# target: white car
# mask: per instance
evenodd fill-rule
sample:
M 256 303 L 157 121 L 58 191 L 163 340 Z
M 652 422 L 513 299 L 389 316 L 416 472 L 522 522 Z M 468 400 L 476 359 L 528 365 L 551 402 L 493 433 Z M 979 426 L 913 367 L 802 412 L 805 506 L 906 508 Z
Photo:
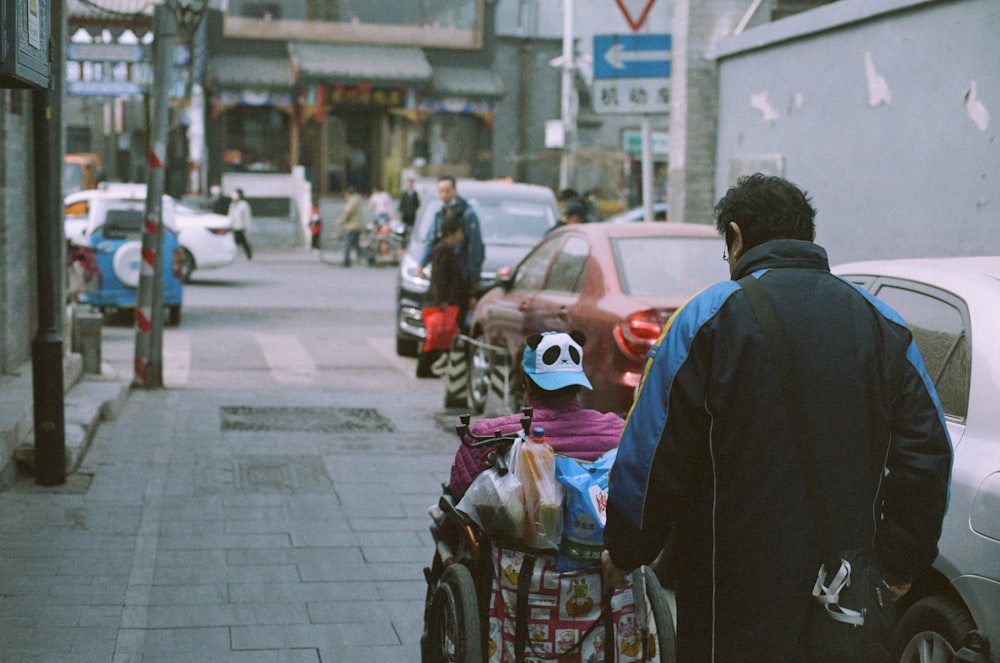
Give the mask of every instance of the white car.
M 232 231 L 232 221 L 227 217 L 176 203 L 174 207 L 182 253 L 182 280 L 189 283 L 193 270 L 224 267 L 232 263 L 236 257 L 237 249 Z M 146 198 L 146 184 L 108 184 L 99 189 L 81 191 L 67 195 L 65 199 L 65 231 L 66 239 L 81 245 L 85 244 L 90 212 L 90 201 L 98 197 L 127 195 L 136 198 Z
M 910 593 L 901 600 L 897 633 L 902 663 L 926 663 L 956 660 L 1000 663 L 1000 406 L 1000 256 L 873 261 L 836 266 L 833 272 L 863 287 L 896 310 L 909 324 L 940 399 L 955 452 L 948 511 L 945 517 L 937 560 L 926 576 L 915 579 Z
M 636 207 L 615 216 L 610 217 L 603 222 L 609 223 L 622 223 L 639 222 L 643 221 L 645 216 L 643 207 Z M 654 221 L 666 221 L 668 213 L 668 203 L 664 202 L 656 202 L 653 206 Z

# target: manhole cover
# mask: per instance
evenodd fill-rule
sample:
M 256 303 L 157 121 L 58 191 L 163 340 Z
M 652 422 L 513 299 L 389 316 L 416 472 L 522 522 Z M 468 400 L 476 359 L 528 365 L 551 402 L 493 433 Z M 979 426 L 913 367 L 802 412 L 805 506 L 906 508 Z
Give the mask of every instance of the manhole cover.
M 350 432 L 396 432 L 396 428 L 391 421 L 374 408 L 243 406 L 224 406 L 220 408 L 221 418 L 221 430 L 226 431 L 243 431 L 316 432 L 327 433 Z
M 199 494 L 241 493 L 246 494 L 287 494 L 326 493 L 331 491 L 333 485 L 320 456 L 243 455 L 232 458 L 202 457 L 196 459 L 194 465 L 195 486 Z

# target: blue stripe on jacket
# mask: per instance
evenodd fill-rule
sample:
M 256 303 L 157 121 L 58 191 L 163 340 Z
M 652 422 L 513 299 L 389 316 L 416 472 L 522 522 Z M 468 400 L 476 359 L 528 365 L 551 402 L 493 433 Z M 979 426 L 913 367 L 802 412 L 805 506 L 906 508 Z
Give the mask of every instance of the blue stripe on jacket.
M 626 474 L 628 480 L 618 481 L 614 491 L 610 491 L 615 509 L 627 517 L 634 527 L 642 528 L 645 499 L 654 455 L 659 444 L 668 415 L 669 391 L 676 375 L 686 360 L 694 338 L 700 329 L 713 318 L 728 298 L 740 289 L 735 281 L 724 281 L 711 286 L 677 310 L 668 322 L 659 340 L 649 352 L 639 392 L 654 394 L 655 402 L 664 404 L 664 408 L 646 408 L 639 412 L 632 410 L 629 414 L 624 428 L 617 458 L 609 479 L 611 483 Z

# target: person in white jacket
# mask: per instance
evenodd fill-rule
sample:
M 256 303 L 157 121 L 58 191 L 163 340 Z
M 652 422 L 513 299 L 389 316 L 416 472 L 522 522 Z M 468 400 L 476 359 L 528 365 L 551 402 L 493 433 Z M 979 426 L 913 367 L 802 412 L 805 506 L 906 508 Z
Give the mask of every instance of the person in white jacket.
M 228 215 L 232 222 L 232 227 L 235 241 L 244 251 L 248 260 L 252 260 L 252 248 L 247 239 L 246 234 L 252 227 L 252 214 L 250 206 L 244 197 L 244 193 L 242 189 L 236 189 L 232 201 L 229 206 Z

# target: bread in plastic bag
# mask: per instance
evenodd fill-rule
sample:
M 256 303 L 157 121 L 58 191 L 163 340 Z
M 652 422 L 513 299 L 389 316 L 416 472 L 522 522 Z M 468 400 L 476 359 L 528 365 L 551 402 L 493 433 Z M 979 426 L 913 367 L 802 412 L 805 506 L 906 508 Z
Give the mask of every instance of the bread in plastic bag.
M 523 487 L 525 517 L 523 543 L 529 548 L 555 550 L 559 548 L 562 528 L 562 486 L 556 481 L 554 454 L 551 446 L 544 439 L 537 441 L 533 438 L 522 443 L 516 453 L 515 471 Z
M 493 466 L 486 469 L 475 478 L 456 507 L 471 518 L 482 530 L 494 538 L 505 539 L 520 542 L 523 538 L 525 509 L 521 482 L 514 470 L 516 463 L 516 451 L 522 441 L 518 440 L 512 445 L 508 463 L 510 470 L 501 476 Z

